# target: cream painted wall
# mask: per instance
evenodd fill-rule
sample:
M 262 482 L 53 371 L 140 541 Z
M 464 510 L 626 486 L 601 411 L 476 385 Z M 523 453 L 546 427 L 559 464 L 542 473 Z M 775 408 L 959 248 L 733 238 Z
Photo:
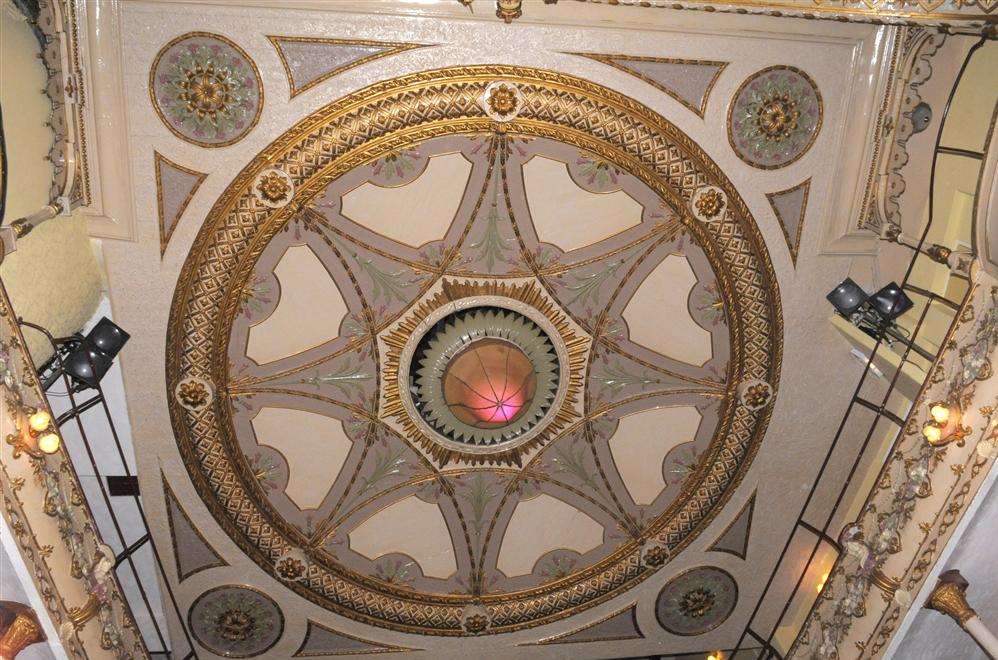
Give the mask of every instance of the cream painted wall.
M 101 272 L 90 243 L 83 218 L 60 216 L 43 224 L 17 243 L 17 251 L 7 257 L 0 266 L 0 277 L 18 315 L 45 327 L 58 336 L 69 334 L 81 328 L 97 308 L 102 289 Z M 37 56 L 40 47 L 29 26 L 4 5 L 0 17 L 0 101 L 3 109 L 3 125 L 8 157 L 8 185 L 4 223 L 36 211 L 49 202 L 52 166 L 45 158 L 52 141 L 52 131 L 45 125 L 52 107 L 42 91 L 46 83 L 46 71 Z M 44 360 L 50 352 L 40 334 L 28 332 L 25 337 L 35 361 Z

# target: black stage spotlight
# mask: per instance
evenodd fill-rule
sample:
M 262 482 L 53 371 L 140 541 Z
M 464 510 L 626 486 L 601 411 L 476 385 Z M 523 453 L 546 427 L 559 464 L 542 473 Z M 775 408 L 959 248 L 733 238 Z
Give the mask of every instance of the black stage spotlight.
M 87 335 L 87 339 L 99 350 L 107 355 L 111 358 L 114 358 L 131 336 L 107 318 L 103 317 L 91 330 Z
M 109 369 L 113 361 L 113 357 L 106 354 L 94 346 L 89 339 L 83 339 L 69 354 L 63 361 L 63 368 L 73 379 L 90 387 L 96 387 Z
M 869 297 L 870 306 L 881 316 L 884 321 L 892 321 L 902 315 L 913 307 L 913 301 L 904 293 L 896 282 L 891 282 Z
M 826 296 L 827 300 L 831 303 L 838 313 L 847 318 L 851 318 L 853 314 L 859 311 L 867 301 L 868 297 L 861 287 L 855 283 L 852 279 L 847 277 L 832 291 Z

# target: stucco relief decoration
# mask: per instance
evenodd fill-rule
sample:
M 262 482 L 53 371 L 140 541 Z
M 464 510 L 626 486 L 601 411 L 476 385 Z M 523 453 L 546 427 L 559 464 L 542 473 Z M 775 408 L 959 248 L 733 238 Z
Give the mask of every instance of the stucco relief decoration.
M 205 222 L 176 291 L 169 329 L 167 377 L 172 387 L 194 372 L 215 385 L 215 395 L 202 410 L 192 410 L 176 397 L 169 404 L 179 447 L 197 490 L 223 528 L 255 562 L 305 598 L 347 617 L 394 630 L 434 635 L 498 634 L 555 621 L 606 601 L 668 565 L 720 508 L 766 432 L 771 407 L 758 409 L 739 398 L 738 382 L 778 383 L 782 333 L 778 289 L 761 237 L 744 203 L 719 169 L 674 126 L 624 96 L 576 78 L 530 68 L 474 66 L 425 72 L 377 84 L 319 110 L 270 146 L 238 176 Z M 680 414 L 683 428 L 654 458 L 630 442 L 633 421 L 668 424 Z M 260 174 L 283 171 L 295 180 L 292 204 L 264 209 L 257 199 Z M 694 219 L 690 200 L 707 185 L 724 200 L 711 223 Z M 566 233 L 564 202 L 571 200 L 573 231 Z M 650 483 L 632 475 L 648 464 L 654 469 Z M 524 534 L 538 524 L 550 525 L 550 535 Z
M 704 186 L 699 189 L 693 194 L 691 204 L 691 209 L 694 216 L 699 220 L 707 222 L 719 219 L 723 214 L 727 206 L 727 198 L 723 190 L 715 186 Z
M 913 413 L 900 436 L 856 522 L 843 528 L 839 539 L 844 551 L 794 647 L 801 652 L 834 658 L 855 644 L 875 653 L 884 648 L 938 556 L 996 458 L 992 450 L 998 433 L 998 402 L 993 385 L 992 357 L 998 342 L 998 287 L 983 282 L 969 296 L 944 344 L 945 348 L 933 368 L 934 375 L 912 407 Z M 921 433 L 930 401 L 946 401 L 958 411 L 967 435 L 947 446 L 935 447 L 926 442 Z
M 253 186 L 254 193 L 258 200 L 265 205 L 272 208 L 279 208 L 285 205 L 291 200 L 294 190 L 294 184 L 289 175 L 281 170 L 273 169 L 268 169 L 258 175 Z
M 763 169 L 775 169 L 789 165 L 804 155 L 815 141 L 823 120 L 822 98 L 816 84 L 805 72 L 790 66 L 773 66 L 757 72 L 744 81 L 736 92 L 729 108 L 728 131 L 730 144 L 738 157 L 751 166 Z
M 185 408 L 193 412 L 201 411 L 211 403 L 213 396 L 213 389 L 210 383 L 204 379 L 197 376 L 188 376 L 177 383 L 175 390 L 175 397 L 179 404 Z
M 149 88 L 154 108 L 162 121 L 180 139 L 205 147 L 219 147 L 233 144 L 245 136 L 257 123 L 263 106 L 264 94 L 260 75 L 251 59 L 238 45 L 219 35 L 195 32 L 179 36 L 167 44 L 157 55 L 150 72 Z
M 239 658 L 258 656 L 266 652 L 278 642 L 284 630 L 284 615 L 274 601 L 264 594 L 254 589 L 238 586 L 224 586 L 207 591 L 195 600 L 188 613 L 188 625 L 197 642 L 213 653 L 226 657 Z
M 700 567 L 688 571 L 670 581 L 659 594 L 656 605 L 656 614 L 662 627 L 677 635 L 700 635 L 712 630 L 724 622 L 735 608 L 738 596 L 738 588 L 733 578 L 724 570 L 713 567 Z
M 523 101 L 523 96 L 515 84 L 504 81 L 496 81 L 487 86 L 480 99 L 480 105 L 489 117 L 499 122 L 509 122 L 519 114 Z
M 773 388 L 770 384 L 758 379 L 753 379 L 739 384 L 738 391 L 739 397 L 743 405 L 753 411 L 757 411 L 767 406 L 772 401 L 774 393 Z

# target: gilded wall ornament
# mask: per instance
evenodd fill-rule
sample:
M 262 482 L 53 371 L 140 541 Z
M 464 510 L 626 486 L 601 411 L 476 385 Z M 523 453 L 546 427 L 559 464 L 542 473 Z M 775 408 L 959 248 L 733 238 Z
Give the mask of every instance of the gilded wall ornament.
M 207 407 L 211 402 L 213 398 L 213 389 L 210 383 L 204 379 L 196 376 L 188 376 L 178 382 L 175 388 L 175 396 L 179 404 L 185 408 L 193 412 L 197 412 Z
M 659 594 L 656 604 L 656 612 L 660 625 L 671 633 L 684 636 L 704 634 L 722 624 L 734 610 L 738 597 L 738 587 L 731 575 L 724 570 L 714 567 L 698 567 L 685 572 L 668 582 Z
M 262 172 L 257 177 L 253 186 L 254 195 L 263 204 L 272 208 L 279 208 L 287 204 L 292 199 L 294 192 L 294 184 L 289 175 L 283 171 L 271 168 Z
M 149 89 L 153 105 L 162 122 L 180 139 L 205 147 L 219 147 L 233 144 L 243 137 L 256 125 L 263 107 L 264 94 L 260 75 L 250 57 L 236 44 L 220 35 L 201 32 L 191 32 L 175 38 L 159 51 L 150 70 Z
M 712 185 L 708 185 L 700 188 L 694 192 L 691 201 L 691 207 L 694 217 L 705 222 L 715 220 L 722 216 L 727 206 L 727 197 L 722 189 Z
M 188 623 L 191 633 L 199 643 L 213 653 L 226 657 L 239 658 L 258 656 L 266 652 L 278 642 L 284 630 L 284 616 L 277 604 L 270 598 L 261 592 L 248 587 L 228 585 L 212 589 L 200 595 L 193 603 L 188 614 Z
M 487 86 L 480 99 L 480 105 L 489 117 L 499 122 L 508 122 L 514 119 L 520 112 L 523 101 L 523 96 L 517 86 L 509 82 L 503 81 L 496 81 Z
M 757 72 L 744 81 L 736 92 L 729 108 L 728 121 L 729 142 L 738 157 L 748 164 L 761 169 L 774 169 L 787 166 L 803 156 L 814 142 L 821 127 L 823 116 L 822 98 L 815 83 L 805 72 L 790 66 L 772 66 Z
M 738 389 L 739 399 L 745 407 L 754 412 L 766 407 L 772 400 L 774 393 L 773 387 L 767 382 L 757 379 L 753 379 L 740 383 Z
M 317 111 L 260 154 L 234 181 L 206 220 L 178 284 L 168 332 L 167 371 L 171 388 L 188 372 L 207 373 L 227 400 L 193 414 L 175 399 L 169 403 L 178 445 L 198 492 L 222 527 L 257 564 L 275 574 L 274 559 L 292 548 L 310 547 L 308 581 L 287 582 L 288 588 L 343 616 L 395 630 L 436 635 L 496 634 L 555 621 L 605 601 L 636 585 L 657 568 L 642 559 L 649 546 L 678 555 L 723 505 L 764 435 L 770 412 L 746 416 L 729 384 L 755 379 L 778 383 L 783 334 L 778 291 L 762 238 L 744 203 L 716 165 L 674 126 L 631 99 L 589 82 L 554 72 L 507 66 L 463 66 L 386 80 Z M 458 308 L 485 305 L 515 311 L 542 329 L 560 355 L 554 416 L 504 444 L 476 453 L 472 444 L 453 443 L 430 427 L 408 395 L 410 361 L 428 327 Z M 338 482 L 357 503 L 355 516 L 328 515 L 312 528 L 284 516 L 233 442 L 233 419 L 245 420 L 246 394 L 279 389 L 351 412 L 343 426 L 356 442 L 371 443 L 366 459 Z M 237 299 L 250 281 L 272 270 L 286 240 L 307 242 L 356 297 L 333 354 L 310 360 L 291 356 L 268 374 L 244 361 L 231 365 L 246 328 Z M 699 436 L 704 451 L 685 461 L 683 488 L 639 529 L 628 521 L 634 504 L 614 504 L 593 463 L 591 444 L 606 443 L 605 413 L 627 402 L 671 396 L 717 399 L 717 411 Z M 664 214 L 634 229 L 629 245 L 599 242 L 577 263 L 563 263 L 563 252 L 535 239 L 518 169 L 533 152 L 575 162 L 580 151 L 613 165 L 619 179 Z M 361 239 L 328 201 L 374 176 L 372 166 L 391 154 L 414 149 L 420 154 L 462 152 L 481 187 L 469 185 L 467 211 L 443 240 L 409 249 L 365 229 Z M 731 318 L 709 331 L 724 334 L 721 376 L 687 364 L 663 371 L 666 358 L 646 349 L 642 365 L 625 353 L 626 333 L 612 325 L 629 296 L 620 289 L 629 272 L 648 271 L 680 246 L 680 235 L 697 277 L 712 284 Z M 451 540 L 461 559 L 461 581 L 427 577 L 414 569 L 401 586 L 367 565 L 341 563 L 336 556 L 344 528 L 387 504 L 384 493 L 414 496 L 448 509 L 448 528 L 467 531 Z M 476 559 L 502 537 L 502 518 L 519 499 L 558 492 L 604 526 L 629 530 L 592 552 L 538 562 L 533 574 L 507 578 Z M 251 186 L 268 167 L 287 172 L 297 182 L 293 204 L 262 213 Z M 710 223 L 695 222 L 687 200 L 710 180 L 727 198 L 725 211 Z M 486 89 L 498 80 L 516 85 L 518 114 L 499 128 L 485 100 Z M 600 369 L 634 370 L 640 377 L 585 383 L 592 328 L 602 331 Z M 467 615 L 470 607 L 482 607 L 485 624 Z M 495 259 L 476 258 L 489 245 Z M 355 380 L 376 370 L 379 379 Z M 510 586 L 495 590 L 493 578 Z M 588 386 L 592 409 L 584 408 Z

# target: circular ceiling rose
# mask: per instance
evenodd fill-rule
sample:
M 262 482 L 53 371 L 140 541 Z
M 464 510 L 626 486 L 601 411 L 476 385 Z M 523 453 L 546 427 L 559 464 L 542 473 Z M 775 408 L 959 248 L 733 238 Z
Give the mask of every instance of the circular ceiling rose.
M 738 598 L 738 589 L 734 578 L 724 570 L 713 567 L 699 567 L 687 571 L 668 582 L 659 594 L 656 604 L 656 613 L 661 626 L 673 634 L 688 636 L 703 634 L 715 628 L 725 621 L 734 609 Z
M 205 147 L 220 147 L 232 144 L 244 137 L 257 123 L 263 106 L 264 96 L 260 75 L 253 61 L 238 45 L 219 35 L 201 32 L 191 32 L 175 38 L 159 51 L 150 70 L 149 89 L 153 105 L 162 122 L 180 139 Z
M 539 423 L 551 408 L 559 385 L 559 363 L 552 341 L 540 327 L 526 316 L 504 308 L 483 306 L 452 313 L 439 320 L 419 341 L 410 363 L 410 391 L 416 409 L 435 431 L 448 440 L 479 446 L 492 446 L 514 441 Z
M 729 108 L 728 125 L 729 142 L 739 158 L 750 165 L 762 169 L 775 169 L 789 165 L 804 155 L 814 142 L 822 124 L 823 112 L 821 96 L 814 82 L 805 72 L 790 66 L 772 66 L 755 73 L 743 82 L 736 92 Z
M 375 84 L 315 112 L 270 145 L 237 175 L 208 215 L 179 278 L 169 321 L 166 374 L 171 393 L 194 373 L 215 393 L 201 408 L 173 395 L 168 403 L 178 446 L 195 488 L 221 527 L 255 563 L 297 594 L 346 618 L 407 633 L 454 636 L 500 634 L 550 623 L 606 602 L 670 567 L 724 505 L 762 443 L 779 388 L 783 326 L 778 287 L 761 235 L 747 207 L 726 176 L 695 143 L 659 115 L 614 91 L 574 77 L 532 68 L 490 65 L 427 71 Z M 514 89 L 517 113 L 499 124 L 479 102 L 496 81 Z M 269 205 L 259 189 L 266 171 L 287 174 L 262 186 L 283 202 Z M 725 603 L 719 590 L 701 619 Z
M 275 602 L 267 596 L 257 590 L 240 586 L 221 586 L 201 594 L 193 603 L 188 614 L 189 627 L 197 642 L 213 653 L 224 657 L 241 658 L 261 655 L 274 646 L 283 634 L 285 617 Z

